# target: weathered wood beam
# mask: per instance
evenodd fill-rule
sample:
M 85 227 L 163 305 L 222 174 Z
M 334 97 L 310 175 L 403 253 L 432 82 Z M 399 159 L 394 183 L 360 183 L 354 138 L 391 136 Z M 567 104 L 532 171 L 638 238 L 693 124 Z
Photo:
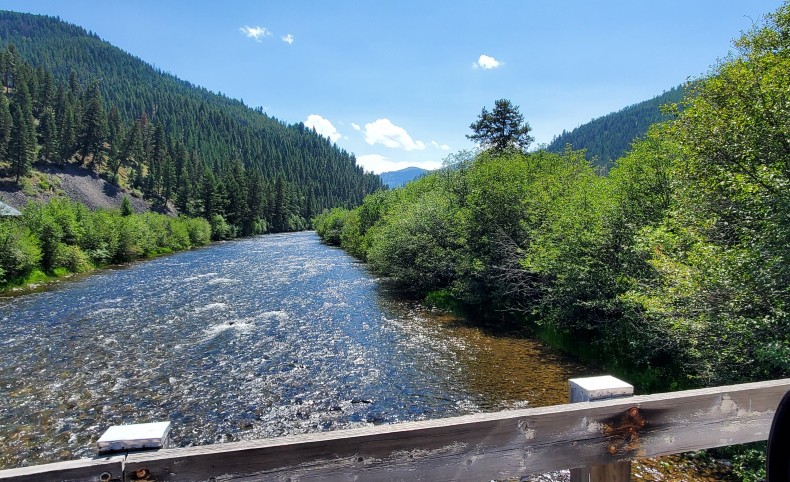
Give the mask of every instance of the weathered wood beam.
M 767 439 L 774 412 L 782 396 L 790 390 L 790 379 L 688 391 L 493 413 L 260 440 L 145 452 L 116 456 L 66 462 L 0 471 L 0 480 L 13 482 L 40 480 L 97 481 L 103 473 L 111 480 L 126 480 L 189 481 L 196 480 L 315 480 L 338 479 L 365 480 L 487 480 L 617 462 Z
M 781 398 L 790 388 L 790 379 L 592 402 L 501 412 L 382 426 L 353 430 L 307 434 L 272 439 L 163 450 L 129 455 L 125 463 L 127 480 L 137 471 L 159 481 L 202 480 L 315 480 L 338 479 L 361 480 L 485 480 L 514 477 L 566 468 L 582 467 L 767 439 L 773 414 Z
M 100 475 L 106 474 L 106 480 L 123 480 L 123 466 L 125 455 L 101 456 L 93 459 L 83 459 L 3 470 L 0 471 L 0 480 L 18 482 L 64 481 L 75 482 L 96 482 L 101 481 Z

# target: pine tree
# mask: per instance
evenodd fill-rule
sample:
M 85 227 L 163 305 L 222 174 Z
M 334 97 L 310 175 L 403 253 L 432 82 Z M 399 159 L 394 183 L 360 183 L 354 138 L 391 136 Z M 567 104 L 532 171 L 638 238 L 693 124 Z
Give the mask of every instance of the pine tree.
M 124 196 L 122 200 L 120 210 L 121 208 L 121 215 L 125 217 L 132 216 L 130 215 L 134 214 L 134 210 L 132 205 L 128 197 Z
M 69 94 L 75 98 L 79 97 L 80 89 L 80 84 L 75 71 L 71 69 L 69 77 Z
M 37 102 L 36 109 L 36 114 L 41 115 L 48 108 L 53 107 L 56 99 L 56 89 L 54 80 L 51 73 L 40 66 L 37 69 L 37 76 L 39 79 L 38 91 L 36 95 Z
M 9 143 L 11 136 L 13 125 L 8 99 L 4 94 L 0 93 L 0 161 L 7 160 L 9 155 Z
M 113 176 L 117 178 L 121 164 L 139 171 L 144 160 L 144 154 L 142 134 L 142 125 L 139 118 L 127 132 L 125 140 L 123 142 L 123 146 L 120 151 L 118 163 L 114 164 Z
M 32 99 L 27 81 L 22 76 L 17 73 L 14 90 L 13 98 L 14 102 L 21 107 L 23 111 L 30 114 L 32 119 Z
M 123 127 L 118 108 L 113 106 L 107 114 L 107 132 L 106 139 L 109 144 L 109 156 L 115 161 L 119 157 L 122 143 L 123 133 Z
M 91 167 L 100 167 L 103 163 L 103 145 L 106 134 L 106 116 L 104 110 L 98 83 L 94 81 L 88 90 L 84 104 L 85 108 L 82 118 L 82 127 L 80 137 L 80 147 L 82 158 L 83 164 L 87 157 L 92 155 Z
M 163 199 L 163 205 L 165 209 L 167 209 L 167 205 L 175 191 L 177 182 L 176 175 L 175 166 L 171 156 L 167 155 L 164 159 L 161 166 L 161 196 Z
M 215 214 L 219 214 L 221 210 L 219 196 L 217 192 L 216 179 L 210 169 L 206 168 L 202 177 L 201 194 L 203 209 L 203 218 L 210 219 Z
M 43 160 L 50 161 L 55 154 L 58 153 L 59 140 L 58 138 L 57 125 L 53 111 L 49 108 L 44 110 L 39 124 L 40 138 L 40 143 L 42 147 L 41 154 Z
M 35 154 L 35 131 L 34 131 L 32 114 L 29 110 L 25 110 L 23 105 L 14 102 L 11 109 L 11 113 L 13 125 L 12 133 L 9 145 L 10 157 L 12 164 L 12 171 L 16 178 L 16 183 L 19 184 L 21 177 L 28 175 L 31 169 Z
M 4 65 L 5 75 L 3 81 L 4 85 L 8 88 L 14 87 L 15 83 L 15 78 L 16 68 L 18 61 L 19 54 L 14 44 L 8 44 L 4 58 Z
M 74 146 L 76 142 L 76 134 L 74 118 L 74 112 L 70 101 L 70 97 L 64 85 L 60 84 L 56 95 L 55 112 L 55 117 L 58 135 L 58 144 L 57 161 L 61 164 L 66 162 L 74 155 Z
M 496 100 L 494 110 L 489 113 L 484 107 L 477 121 L 469 125 L 474 133 L 466 137 L 497 154 L 509 151 L 525 151 L 534 139 L 529 135 L 530 129 L 529 124 L 524 122 L 523 116 L 519 111 L 519 107 L 514 105 L 507 99 Z
M 283 231 L 287 230 L 287 187 L 284 179 L 282 176 L 278 176 L 275 183 L 274 196 L 273 217 L 272 221 L 274 229 L 277 231 Z
M 150 150 L 150 155 L 148 161 L 148 168 L 147 189 L 150 194 L 154 196 L 159 196 L 163 195 L 163 189 L 166 166 L 167 159 L 169 156 L 164 128 L 160 123 L 155 123 L 149 146 Z

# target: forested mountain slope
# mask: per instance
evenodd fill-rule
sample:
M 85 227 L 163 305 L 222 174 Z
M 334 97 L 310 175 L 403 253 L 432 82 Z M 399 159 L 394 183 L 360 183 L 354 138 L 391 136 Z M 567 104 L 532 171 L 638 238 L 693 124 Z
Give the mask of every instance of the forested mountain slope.
M 157 69 L 79 27 L 45 16 L 0 11 L 0 35 L 4 52 L 2 62 L 3 82 L 12 104 L 18 83 L 27 83 L 39 142 L 35 149 L 37 161 L 59 163 L 86 162 L 118 184 L 136 187 L 147 196 L 175 203 L 181 212 L 210 218 L 218 214 L 244 232 L 252 229 L 242 223 L 263 220 L 268 229 L 278 231 L 303 228 L 310 217 L 328 207 L 357 205 L 365 195 L 382 187 L 380 178 L 357 165 L 354 156 L 300 124 L 288 125 L 238 101 L 193 85 Z M 64 132 L 63 113 L 67 110 L 76 128 L 72 146 L 68 138 L 56 154 L 43 150 L 41 126 L 47 111 L 56 117 L 60 135 Z M 96 121 L 101 135 L 95 155 L 82 149 L 85 119 L 92 97 L 100 97 L 97 109 L 104 117 Z M 19 66 L 30 63 L 30 72 Z
M 575 149 L 587 149 L 587 157 L 596 165 L 608 170 L 613 164 L 615 160 L 625 155 L 636 138 L 644 136 L 650 125 L 669 119 L 660 111 L 663 105 L 681 102 L 687 89 L 683 86 L 677 86 L 653 98 L 627 107 L 623 109 L 592 120 L 568 132 L 564 131 L 551 142 L 547 148 L 550 152 L 561 153 L 569 143 Z

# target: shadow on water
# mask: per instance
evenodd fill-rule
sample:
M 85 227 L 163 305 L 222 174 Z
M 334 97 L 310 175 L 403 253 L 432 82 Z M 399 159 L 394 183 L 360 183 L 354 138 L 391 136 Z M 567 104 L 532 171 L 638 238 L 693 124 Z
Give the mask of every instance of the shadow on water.
M 390 292 L 388 296 L 401 306 L 409 306 L 410 316 L 418 320 L 423 329 L 434 327 L 438 335 L 445 338 L 454 352 L 453 358 L 461 364 L 465 383 L 469 392 L 478 395 L 480 408 L 485 411 L 493 411 L 502 409 L 545 406 L 568 403 L 568 378 L 601 375 L 599 370 L 574 359 L 532 338 L 528 329 L 517 324 L 501 326 L 437 309 L 422 306 L 413 300 L 409 301 Z

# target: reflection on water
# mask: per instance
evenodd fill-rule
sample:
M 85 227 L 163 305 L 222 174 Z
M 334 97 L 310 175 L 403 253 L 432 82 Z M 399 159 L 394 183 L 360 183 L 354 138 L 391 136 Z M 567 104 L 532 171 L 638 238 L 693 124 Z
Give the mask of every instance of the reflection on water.
M 565 360 L 529 340 L 494 336 L 445 315 L 390 296 L 375 278 L 343 252 L 320 245 L 314 232 L 258 237 L 176 255 L 59 284 L 51 291 L 0 299 L 0 467 L 12 467 L 93 455 L 95 439 L 111 424 L 173 420 L 172 442 L 178 447 L 457 415 L 506 408 L 563 403 L 567 398 L 567 378 L 587 374 L 590 370 Z

